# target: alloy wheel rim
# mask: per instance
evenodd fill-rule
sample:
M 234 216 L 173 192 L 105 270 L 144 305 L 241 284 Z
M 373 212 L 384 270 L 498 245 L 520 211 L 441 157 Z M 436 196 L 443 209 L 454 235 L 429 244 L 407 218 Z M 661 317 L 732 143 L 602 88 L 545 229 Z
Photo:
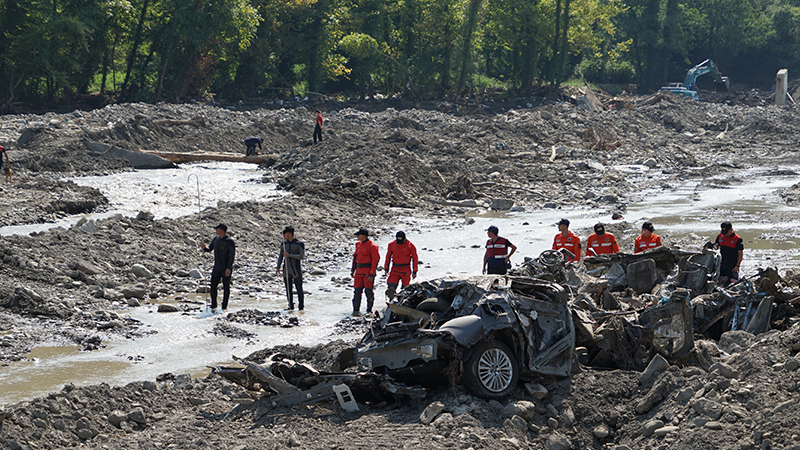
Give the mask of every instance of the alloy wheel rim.
M 513 366 L 510 358 L 503 350 L 496 348 L 492 348 L 483 353 L 478 362 L 478 376 L 483 386 L 488 390 L 495 393 L 503 391 L 511 384 L 513 376 Z

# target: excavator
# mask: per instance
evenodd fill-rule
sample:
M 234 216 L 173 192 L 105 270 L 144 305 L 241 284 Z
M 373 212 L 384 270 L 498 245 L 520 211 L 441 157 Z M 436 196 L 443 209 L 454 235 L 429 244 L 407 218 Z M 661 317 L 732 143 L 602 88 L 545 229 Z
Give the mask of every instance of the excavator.
M 659 90 L 664 91 L 668 91 L 691 98 L 695 100 L 700 99 L 696 90 L 696 79 L 700 76 L 711 73 L 716 84 L 724 84 L 727 90 L 731 86 L 728 77 L 722 76 L 714 62 L 708 59 L 688 70 L 683 83 L 670 83 Z

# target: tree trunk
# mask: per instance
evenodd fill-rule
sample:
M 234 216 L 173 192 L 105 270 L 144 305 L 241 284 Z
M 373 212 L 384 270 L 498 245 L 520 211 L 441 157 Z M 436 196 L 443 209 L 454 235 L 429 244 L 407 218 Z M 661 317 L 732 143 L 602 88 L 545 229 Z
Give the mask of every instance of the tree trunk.
M 121 97 L 125 96 L 127 90 L 135 60 L 141 44 L 143 26 L 146 18 L 150 0 L 143 0 L 143 2 L 140 16 L 134 35 L 134 39 L 128 58 L 126 72 L 121 89 Z
M 562 83 L 565 69 L 568 51 L 568 38 L 569 20 L 570 0 L 564 0 L 563 24 L 560 51 L 560 57 L 558 63 L 557 70 L 556 89 L 558 89 Z
M 462 36 L 463 44 L 461 59 L 461 64 L 456 91 L 457 96 L 462 94 L 464 86 L 470 66 L 472 53 L 472 44 L 477 21 L 477 17 L 482 1 L 483 0 L 470 0 L 463 28 Z

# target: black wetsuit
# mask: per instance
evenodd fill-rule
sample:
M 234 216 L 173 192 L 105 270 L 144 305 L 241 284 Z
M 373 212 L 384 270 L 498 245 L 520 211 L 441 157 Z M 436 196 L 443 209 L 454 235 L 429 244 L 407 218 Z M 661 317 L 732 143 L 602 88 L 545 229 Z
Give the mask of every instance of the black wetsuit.
M 254 156 L 256 153 L 256 146 L 258 146 L 259 150 L 262 150 L 261 141 L 260 137 L 249 137 L 244 140 L 244 144 L 246 145 L 246 156 Z
M 231 276 L 225 276 L 225 271 L 229 268 L 232 272 L 235 253 L 235 242 L 227 235 L 223 238 L 215 237 L 212 241 L 210 245 L 203 250 L 209 252 L 213 250 L 214 254 L 214 264 L 211 276 L 211 308 L 216 310 L 217 304 L 217 290 L 220 280 L 223 284 L 223 292 L 222 309 L 227 310 L 230 293 Z

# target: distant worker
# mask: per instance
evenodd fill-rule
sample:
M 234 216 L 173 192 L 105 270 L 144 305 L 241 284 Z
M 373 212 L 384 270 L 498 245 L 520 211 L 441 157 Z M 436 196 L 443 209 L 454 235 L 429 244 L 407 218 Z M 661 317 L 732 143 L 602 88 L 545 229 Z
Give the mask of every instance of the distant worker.
M 298 305 L 298 311 L 304 311 L 304 299 L 303 284 L 301 262 L 305 255 L 304 243 L 295 238 L 295 231 L 293 227 L 287 226 L 282 232 L 284 240 L 281 246 L 277 262 L 276 271 L 277 275 L 281 275 L 281 268 L 283 265 L 283 272 L 284 284 L 286 289 L 288 302 L 288 311 L 294 310 L 293 293 L 293 287 L 297 289 Z
M 396 240 L 389 243 L 385 259 L 384 266 L 385 274 L 388 274 L 386 297 L 390 300 L 394 298 L 399 282 L 402 282 L 402 287 L 408 286 L 412 277 L 415 279 L 418 271 L 418 256 L 416 248 L 413 243 L 406 239 L 406 234 L 402 231 L 396 232 Z M 391 272 L 389 273 L 390 261 L 392 263 Z
M 315 114 L 316 114 L 315 125 L 313 135 L 313 139 L 315 145 L 318 139 L 321 144 L 322 140 L 322 136 L 323 118 L 320 111 L 316 109 Z
M 373 288 L 376 271 L 379 261 L 379 249 L 377 245 L 369 239 L 369 233 L 366 229 L 362 228 L 355 233 L 358 240 L 356 246 L 351 269 L 351 276 L 354 280 L 353 316 L 358 315 L 360 310 L 362 293 L 366 293 L 367 302 L 366 307 L 366 313 L 371 312 L 374 304 L 374 292 Z
M 510 258 L 517 250 L 516 246 L 506 239 L 498 236 L 499 228 L 493 225 L 486 230 L 489 238 L 486 244 L 486 249 L 483 261 L 483 267 L 482 274 L 506 275 L 508 269 L 511 265 Z M 507 251 L 510 247 L 511 251 Z
M 721 224 L 721 231 L 716 240 L 716 246 L 720 249 L 721 261 L 719 272 L 719 280 L 721 284 L 726 285 L 739 278 L 740 265 L 743 259 L 743 239 L 733 231 L 731 222 L 726 221 Z
M 587 244 L 586 257 L 608 254 L 614 254 L 619 252 L 619 247 L 614 235 L 605 231 L 604 225 L 601 222 L 594 225 L 595 233 L 589 236 L 587 240 Z
M 259 150 L 263 150 L 262 148 L 263 138 L 252 136 L 245 139 L 244 143 L 246 146 L 246 156 L 255 156 L 259 154 L 259 152 L 256 152 L 256 145 Z
M 655 234 L 654 233 L 654 225 L 650 222 L 645 222 L 642 226 L 642 234 L 634 240 L 634 253 L 639 253 L 645 250 L 653 249 L 662 245 L 661 237 Z
M 554 250 L 559 250 L 563 249 L 567 250 L 573 254 L 573 256 L 568 262 L 579 263 L 581 256 L 581 247 L 580 238 L 569 230 L 570 221 L 567 219 L 561 219 L 557 225 L 560 232 L 555 236 L 552 248 Z
M 12 173 L 10 164 L 10 160 L 7 152 L 4 147 L 0 144 L 0 171 L 4 172 L 7 183 L 11 183 L 12 179 Z M 5 156 L 5 168 L 4 163 L 2 157 Z
M 221 223 L 214 227 L 216 235 L 208 247 L 204 241 L 200 241 L 200 247 L 206 252 L 214 251 L 214 264 L 212 269 L 210 285 L 211 289 L 211 305 L 212 313 L 217 311 L 217 291 L 220 280 L 223 284 L 222 312 L 227 310 L 230 293 L 231 277 L 235 253 L 235 243 L 227 234 L 227 226 Z

